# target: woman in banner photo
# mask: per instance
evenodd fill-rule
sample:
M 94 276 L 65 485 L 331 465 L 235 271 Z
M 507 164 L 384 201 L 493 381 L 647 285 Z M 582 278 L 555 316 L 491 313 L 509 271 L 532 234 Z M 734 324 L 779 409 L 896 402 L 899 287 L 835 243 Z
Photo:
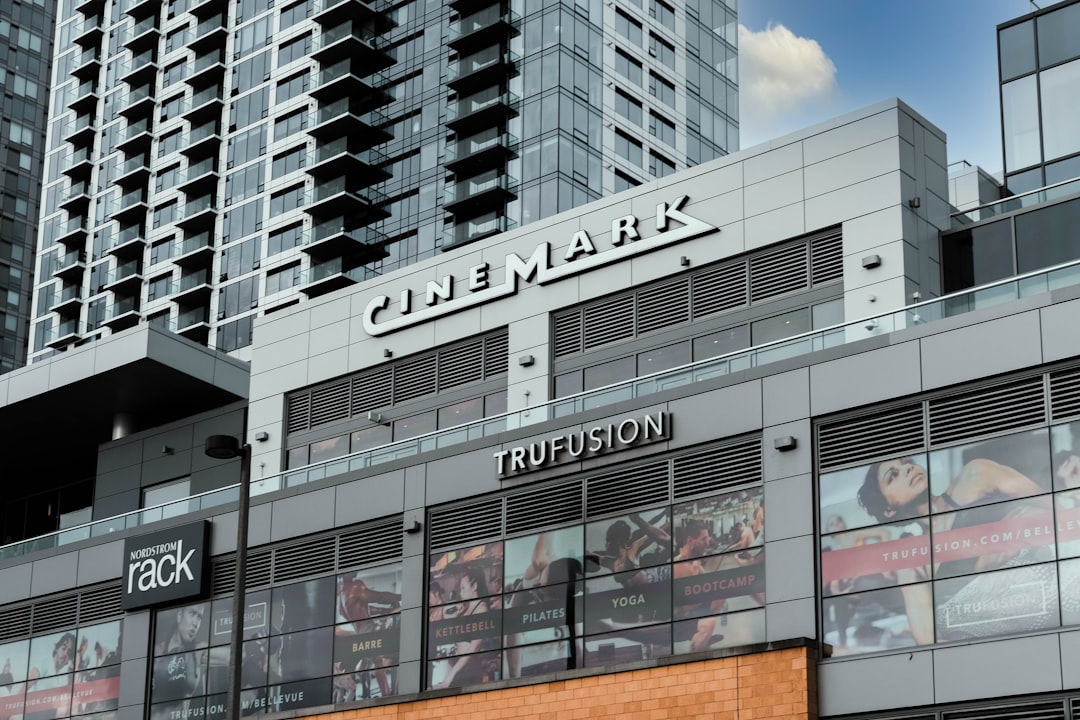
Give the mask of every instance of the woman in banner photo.
M 869 514 L 882 523 L 911 519 L 929 529 L 929 513 L 950 513 L 934 519 L 933 532 L 938 533 L 982 525 L 1037 512 L 1048 506 L 1037 504 L 1001 504 L 1007 501 L 1045 493 L 1047 489 L 1013 468 L 985 458 L 976 458 L 966 462 L 941 494 L 931 494 L 927 470 L 908 456 L 871 465 L 858 492 L 858 502 Z M 935 611 L 931 588 L 925 565 L 898 570 L 900 583 L 917 583 L 900 587 L 911 632 L 917 645 L 935 642 L 934 625 Z M 1025 553 L 1045 551 L 1045 548 L 1030 548 L 1018 543 L 1007 551 L 935 563 L 935 577 L 983 572 L 1037 562 L 1040 558 L 1024 557 Z M 991 588 L 980 588 L 981 577 L 971 578 L 948 602 L 967 597 L 973 603 L 988 599 Z M 968 638 L 1000 633 L 991 620 L 970 624 Z M 939 611 L 947 604 L 939 597 Z M 1053 559 L 1051 549 L 1045 559 Z
M 455 643 L 453 656 L 446 659 L 447 670 L 437 687 L 465 686 L 480 683 L 485 679 L 485 670 L 473 655 L 482 649 L 482 639 L 477 638 Z M 453 616 L 459 618 L 487 613 L 490 607 L 486 598 L 489 594 L 483 568 L 473 566 L 468 568 L 459 576 L 459 598 L 462 602 L 457 606 Z M 449 608 L 444 611 L 448 617 L 451 612 Z

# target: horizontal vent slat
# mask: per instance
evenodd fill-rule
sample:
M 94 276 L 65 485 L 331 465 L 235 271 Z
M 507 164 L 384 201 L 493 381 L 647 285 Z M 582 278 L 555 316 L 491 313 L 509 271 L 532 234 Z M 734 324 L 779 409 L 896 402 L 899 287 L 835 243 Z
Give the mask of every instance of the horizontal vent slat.
M 611 299 L 584 309 L 584 349 L 587 350 L 618 341 L 634 337 L 634 298 L 632 294 Z
M 389 367 L 378 371 L 369 373 L 353 378 L 351 387 L 352 399 L 352 416 L 362 415 L 372 410 L 377 410 L 390 406 L 392 402 L 393 374 Z
M 313 427 L 349 418 L 349 382 L 338 382 L 333 385 L 314 389 L 311 393 L 310 425 Z
M 80 593 L 79 602 L 79 620 L 80 624 L 116 617 L 122 615 L 121 602 L 121 584 L 115 584 Z
M 808 287 L 807 249 L 805 244 L 800 244 L 750 259 L 750 281 L 751 303 Z
M 432 551 L 501 536 L 503 531 L 502 512 L 502 501 L 499 497 L 479 503 L 433 512 L 430 518 L 430 542 Z
M 818 447 L 820 467 L 824 470 L 843 465 L 872 460 L 904 452 L 920 451 L 924 446 L 923 413 L 921 403 L 873 415 L 821 426 L 818 431 Z
M 637 309 L 638 335 L 651 332 L 687 322 L 690 318 L 689 295 L 689 283 L 686 278 L 676 282 L 651 288 L 637 293 Z
M 288 404 L 288 409 L 287 414 L 288 418 L 287 433 L 293 433 L 303 431 L 309 429 L 310 417 L 310 393 L 306 392 L 290 397 Z
M 331 536 L 274 550 L 273 579 L 274 583 L 334 572 L 335 568 L 335 538 Z
M 0 640 L 8 640 L 28 636 L 31 631 L 31 623 L 32 609 L 30 605 L 6 610 L 0 614 Z
M 670 501 L 669 463 L 666 459 L 629 467 L 611 472 L 596 475 L 586 480 L 587 496 L 587 514 L 589 518 L 631 509 L 635 507 L 666 502 Z
M 814 239 L 811 244 L 811 281 L 813 285 L 817 285 L 841 279 L 843 275 L 842 259 L 842 235 Z
M 569 313 L 565 313 L 555 316 L 553 323 L 554 347 L 554 356 L 558 358 L 577 353 L 582 351 L 583 336 L 582 331 L 582 311 L 578 309 Z
M 424 357 L 397 365 L 394 369 L 394 396 L 393 400 L 395 404 L 436 392 L 436 377 L 437 359 L 435 354 Z
M 1080 416 L 1080 368 L 1071 368 L 1050 374 L 1051 420 L 1057 422 L 1070 417 Z
M 928 402 L 929 436 L 931 445 L 953 442 L 993 432 L 1019 428 L 1045 421 L 1044 383 L 1041 375 L 1010 383 L 981 389 L 958 396 L 935 399 Z
M 1010 705 L 974 708 L 941 712 L 941 720 L 1065 720 L 1065 704 L 1060 700 L 1047 702 L 1019 705 Z
M 508 372 L 508 354 L 509 340 L 507 330 L 496 335 L 484 339 L 483 348 L 483 378 L 490 378 Z
M 74 627 L 77 623 L 77 609 L 78 605 L 76 597 L 68 596 L 36 603 L 33 607 L 32 618 L 32 632 L 36 634 L 48 631 L 59 630 Z
M 468 383 L 483 380 L 483 342 L 478 339 L 463 345 L 438 353 L 438 390 L 444 390 Z
M 400 521 L 368 527 L 342 535 L 339 539 L 338 550 L 338 569 L 343 570 L 351 567 L 400 558 L 403 552 L 403 531 Z
M 508 496 L 506 506 L 506 533 L 511 534 L 564 523 L 581 521 L 584 517 L 583 508 L 582 483 L 576 482 L 557 487 L 546 487 L 529 492 Z
M 694 319 L 746 306 L 748 302 L 747 271 L 748 267 L 746 262 L 724 266 L 695 275 L 692 280 L 692 302 Z
M 762 454 L 760 438 L 749 441 L 674 458 L 673 465 L 674 498 L 678 500 L 688 497 L 717 491 L 751 483 L 760 483 L 763 479 Z

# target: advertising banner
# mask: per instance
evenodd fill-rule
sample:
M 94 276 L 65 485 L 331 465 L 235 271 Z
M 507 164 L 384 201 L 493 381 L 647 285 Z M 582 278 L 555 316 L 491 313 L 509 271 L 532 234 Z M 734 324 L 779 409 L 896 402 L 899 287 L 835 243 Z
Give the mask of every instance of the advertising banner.
M 210 522 L 205 520 L 125 539 L 124 544 L 121 607 L 127 611 L 205 596 L 208 590 L 209 574 L 208 555 Z

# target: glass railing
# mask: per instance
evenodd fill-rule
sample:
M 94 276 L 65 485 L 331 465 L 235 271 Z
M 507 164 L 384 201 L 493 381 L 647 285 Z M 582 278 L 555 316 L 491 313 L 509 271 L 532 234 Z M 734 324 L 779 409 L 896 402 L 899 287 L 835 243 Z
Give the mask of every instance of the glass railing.
M 474 54 L 461 58 L 455 63 L 450 64 L 447 71 L 447 81 L 450 82 L 498 64 L 511 64 L 521 59 L 515 53 L 502 51 L 497 45 Z
M 209 307 L 197 307 L 179 313 L 175 323 L 171 323 L 170 329 L 177 331 L 196 325 L 209 322 Z
M 953 213 L 952 218 L 954 228 L 989 219 L 1003 214 L 1022 209 L 1035 206 L 1080 192 L 1080 178 L 1076 178 L 991 203 L 969 210 Z
M 92 149 L 87 147 L 84 151 L 74 151 L 67 154 L 60 160 L 60 167 L 61 171 L 66 171 L 78 164 L 91 161 L 92 159 Z
M 314 202 L 319 202 L 343 193 L 349 193 L 366 201 L 370 204 L 377 204 L 386 200 L 386 195 L 370 187 L 355 187 L 357 181 L 347 177 L 340 177 L 333 180 L 317 184 L 309 195 L 310 204 Z
M 179 283 L 178 292 L 184 292 L 200 286 L 208 285 L 210 276 L 209 270 L 204 270 L 181 276 Z
M 455 184 L 446 184 L 444 191 L 444 204 L 455 202 L 495 189 L 501 189 L 508 192 L 513 192 L 517 186 L 517 180 L 504 174 L 484 179 L 474 178 Z
M 180 114 L 184 114 L 211 102 L 219 102 L 222 100 L 220 87 L 212 86 L 194 94 L 190 97 L 184 98 L 180 105 Z
M 378 244 L 386 241 L 387 237 L 382 233 L 369 227 L 364 227 L 345 231 L 345 217 L 339 217 L 314 225 L 311 233 L 312 241 L 317 242 L 343 234 L 359 242 L 366 244 Z
M 346 58 L 320 71 L 317 77 L 317 86 L 321 86 L 347 76 L 353 76 L 364 79 L 365 84 L 373 86 L 381 86 L 386 84 L 386 77 L 380 72 L 365 72 L 359 69 L 354 69 L 352 58 Z
M 44 342 L 48 345 L 56 342 L 61 338 L 75 336 L 79 334 L 79 323 L 77 319 L 67 319 L 54 326 L 51 326 L 46 329 L 44 335 Z M 0 558 L 3 557 L 2 552 L 4 548 L 0 547 Z
M 520 141 L 517 137 L 508 133 L 492 134 L 487 138 L 471 137 L 454 144 L 448 144 L 445 149 L 445 162 L 449 163 L 475 154 L 496 146 L 507 147 L 513 147 Z
M 137 258 L 119 264 L 114 268 L 107 272 L 105 280 L 105 286 L 127 279 L 132 278 L 139 277 L 141 273 L 140 262 Z
M 189 147 L 201 141 L 219 134 L 216 122 L 210 122 L 196 128 L 191 129 L 184 137 L 184 146 Z
M 155 58 L 155 54 L 153 50 L 149 50 L 140 54 L 121 64 L 118 69 L 119 76 L 123 78 L 134 72 L 152 65 L 156 62 Z
M 61 223 L 57 227 L 57 237 L 63 237 L 73 233 L 86 231 L 86 219 L 82 216 L 73 218 Z
M 463 98 L 456 104 L 447 104 L 447 122 L 451 122 L 459 118 L 467 116 L 496 105 L 502 105 L 509 108 L 516 107 L 520 102 L 520 97 L 513 93 L 508 92 L 488 97 L 479 98 L 475 96 L 470 96 Z
M 73 67 L 76 69 L 83 67 L 89 63 L 98 62 L 98 52 L 97 48 L 90 48 L 77 55 Z
M 86 130 L 91 130 L 95 128 L 95 117 L 89 114 L 78 115 L 75 120 L 69 122 L 64 124 L 61 134 L 63 136 L 68 136 Z
M 356 282 L 361 282 L 378 276 L 375 271 L 365 266 L 347 269 L 343 269 L 343 263 L 342 258 L 338 257 L 319 264 L 313 264 L 310 269 L 301 273 L 300 284 L 305 285 L 318 282 L 334 276 L 341 275 Z
M 179 242 L 179 255 L 185 255 L 195 251 L 213 247 L 213 237 L 210 232 L 203 232 L 196 235 L 186 238 Z
M 138 299 L 134 297 L 125 297 L 109 303 L 105 310 L 105 319 L 111 320 L 125 314 L 137 311 L 138 307 Z
M 122 163 L 119 176 L 122 177 L 132 172 L 144 169 L 149 170 L 149 163 L 145 156 L 140 155 L 126 159 L 126 160 Z
M 77 101 L 92 95 L 96 95 L 96 80 L 89 80 L 77 86 L 71 93 L 69 103 Z
M 323 106 L 318 109 L 315 116 L 315 123 L 320 124 L 349 113 L 356 115 L 362 122 L 370 126 L 384 126 L 390 121 L 384 113 L 373 109 L 362 113 L 352 112 L 351 107 L 353 98 L 345 97 Z
M 66 203 L 72 200 L 89 195 L 89 183 L 81 183 L 69 187 L 63 190 L 60 197 L 60 203 Z
M 121 31 L 121 43 L 125 44 L 151 30 L 157 30 L 157 15 L 155 13 L 129 27 Z
M 192 217 L 206 211 L 211 211 L 215 209 L 212 195 L 206 195 L 190 201 L 183 205 L 178 219 L 183 219 Z
M 504 20 L 513 25 L 517 25 L 520 21 L 520 16 L 512 11 L 504 11 L 500 5 L 493 5 L 484 9 L 466 16 L 455 22 L 450 22 L 448 30 L 448 41 L 452 42 L 461 37 L 486 28 L 500 21 Z
M 181 184 L 202 176 L 216 172 L 216 157 L 211 156 L 189 166 L 185 169 L 178 172 L 177 179 L 177 184 Z
M 114 235 L 110 244 L 110 248 L 113 249 L 132 242 L 139 242 L 144 241 L 144 234 L 138 226 L 127 227 L 122 229 Z
M 388 162 L 388 158 L 382 153 L 372 148 L 357 150 L 350 150 L 350 137 L 342 137 L 328 143 L 322 143 L 309 153 L 309 162 L 314 165 L 346 153 L 369 165 L 378 165 Z
M 216 52 L 206 55 L 197 57 L 192 64 L 191 74 L 196 74 L 216 65 L 224 65 L 224 54 L 220 52 Z
M 502 215 L 484 219 L 478 218 L 458 223 L 452 228 L 444 231 L 445 247 L 461 244 L 497 233 L 509 231 L 517 227 L 517 222 L 507 216 Z
M 358 2 L 358 0 L 315 0 L 313 4 L 313 14 L 318 14 L 349 2 Z M 387 8 L 388 4 L 387 0 L 367 0 L 359 3 L 368 7 L 375 12 L 381 12 Z
M 195 37 L 199 38 L 219 30 L 225 30 L 225 19 L 223 15 L 218 15 L 199 23 L 196 27 Z
M 51 274 L 57 273 L 69 268 L 85 263 L 85 251 L 81 249 L 73 249 L 64 254 L 53 257 L 52 262 Z
M 126 104 L 130 106 L 145 99 L 152 98 L 153 94 L 153 89 L 151 85 L 145 85 L 132 89 L 127 93 Z
M 126 209 L 138 204 L 146 204 L 145 191 L 141 188 L 137 188 L 124 194 L 120 197 L 119 206 L 121 210 Z
M 323 31 L 320 35 L 316 36 L 313 45 L 313 50 L 317 51 L 347 37 L 351 37 L 374 46 L 373 40 L 379 36 L 374 26 L 370 24 L 356 24 L 350 19 L 336 26 Z
M 126 142 L 131 140 L 140 135 L 147 134 L 150 132 L 150 124 L 147 119 L 143 119 L 129 125 L 125 128 L 123 140 Z
M 54 308 L 69 302 L 82 300 L 84 296 L 81 285 L 77 284 L 65 284 L 58 288 L 54 289 L 49 307 Z

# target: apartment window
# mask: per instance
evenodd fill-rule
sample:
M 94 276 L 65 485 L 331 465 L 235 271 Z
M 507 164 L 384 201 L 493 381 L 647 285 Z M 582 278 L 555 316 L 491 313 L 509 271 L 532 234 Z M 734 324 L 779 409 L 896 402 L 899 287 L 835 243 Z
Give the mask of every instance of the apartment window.
M 165 69 L 163 74 L 162 87 L 168 87 L 184 79 L 186 61 L 180 61 Z
M 243 133 L 236 135 L 229 139 L 228 144 L 227 167 L 231 169 L 236 165 L 258 157 L 265 153 L 266 147 L 266 131 L 265 126 L 259 126 Z
M 267 116 L 269 108 L 269 95 L 268 88 L 263 87 L 240 98 L 232 104 L 231 123 L 237 129 L 245 127 Z
M 244 19 L 249 19 L 270 8 L 272 4 L 266 0 L 239 0 L 236 18 L 237 23 L 243 22 Z
M 277 119 L 274 124 L 274 141 L 278 141 L 302 131 L 306 128 L 306 123 L 307 111 L 302 109 Z
M 662 102 L 670 107 L 674 108 L 675 104 L 675 88 L 673 84 L 654 73 L 650 73 L 650 93 Z
M 149 280 L 147 292 L 147 300 L 150 301 L 167 296 L 170 292 L 171 284 L 171 273 Z
M 253 197 L 263 190 L 264 162 L 259 162 L 227 175 L 226 180 L 225 204 L 229 205 L 240 202 L 246 199 Z
M 634 44 L 640 47 L 642 44 L 642 25 L 620 10 L 617 9 L 615 15 L 615 29 L 616 33 L 622 36 Z
M 239 59 L 253 52 L 258 48 L 268 45 L 271 40 L 272 16 L 266 16 L 248 24 L 235 32 L 235 46 L 234 59 Z
M 662 178 L 675 172 L 675 163 L 654 152 L 650 152 L 650 172 L 654 177 Z
M 303 231 L 303 225 L 299 222 L 298 224 L 289 226 L 270 233 L 268 238 L 267 253 L 268 256 L 273 256 L 285 250 L 297 247 L 302 244 L 304 240 Z
M 225 352 L 229 352 L 250 345 L 252 340 L 253 315 L 249 315 L 238 320 L 219 327 L 217 335 L 216 349 Z
M 240 243 L 236 243 L 225 248 L 222 254 L 221 271 L 222 279 L 236 278 L 258 267 L 259 259 L 259 238 L 253 238 Z
M 616 50 L 615 55 L 615 69 L 618 74 L 626 78 L 635 84 L 640 86 L 642 83 L 642 65 L 620 50 Z
M 225 213 L 223 235 L 224 242 L 234 241 L 259 230 L 262 226 L 262 199 L 258 198 Z
M 651 17 L 655 19 L 663 26 L 670 30 L 674 31 L 675 27 L 675 16 L 673 8 L 660 0 L 651 0 L 649 12 Z
M 179 115 L 184 99 L 184 94 L 179 94 L 163 102 L 161 107 L 160 116 L 161 121 L 166 121 Z
M 157 173 L 156 184 L 156 190 L 158 193 L 176 186 L 178 181 L 180 172 L 180 166 L 178 162 L 176 165 L 160 171 Z
M 616 155 L 637 166 L 641 166 L 642 162 L 642 148 L 641 144 L 624 133 L 617 131 L 615 133 L 615 149 Z
M 277 66 L 282 67 L 309 55 L 311 48 L 311 33 L 285 43 L 279 47 L 277 61 Z
M 218 319 L 224 319 L 246 311 L 257 306 L 258 292 L 258 277 L 250 277 L 226 286 L 219 291 L 219 310 Z
M 277 82 L 275 98 L 276 102 L 280 104 L 294 97 L 300 96 L 308 89 L 309 77 L 309 72 L 305 70 L 281 81 Z
M 300 265 L 298 262 L 291 265 L 268 272 L 266 276 L 265 293 L 270 294 L 282 291 L 295 286 L 300 282 Z
M 675 146 L 675 124 L 653 112 L 650 115 L 650 133 L 657 138 L 671 146 Z
M 304 167 L 305 162 L 306 146 L 300 146 L 292 150 L 278 155 L 273 158 L 271 179 L 275 179 L 296 171 Z
M 270 215 L 273 217 L 298 208 L 302 206 L 304 201 L 304 186 L 302 183 L 278 193 L 273 194 L 270 199 Z
M 180 147 L 182 131 L 177 130 L 166 135 L 162 136 L 159 142 L 158 157 L 162 157 L 168 154 L 178 151 Z
M 153 215 L 153 227 L 158 228 L 174 222 L 176 218 L 177 203 L 174 199 L 174 201 L 155 209 Z
M 642 107 L 641 103 L 633 99 L 628 95 L 617 89 L 615 95 L 615 109 L 616 113 L 631 122 L 637 125 L 642 125 Z
M 619 171 L 617 169 L 614 173 L 614 188 L 615 192 L 620 192 L 639 185 L 639 181 Z
M 143 489 L 140 508 L 149 508 L 169 503 L 169 505 L 162 509 L 163 514 L 155 519 L 179 516 L 188 512 L 187 503 L 179 502 L 189 497 L 191 493 L 189 476 L 157 484 Z
M 286 7 L 281 10 L 280 29 L 283 30 L 305 19 L 310 16 L 311 5 L 310 0 L 306 0 Z
M 237 94 L 244 93 L 269 79 L 270 61 L 270 51 L 267 50 L 239 63 L 234 71 L 234 87 Z
M 655 35 L 650 35 L 650 49 L 652 53 L 662 64 L 674 71 L 675 65 L 675 47 Z

